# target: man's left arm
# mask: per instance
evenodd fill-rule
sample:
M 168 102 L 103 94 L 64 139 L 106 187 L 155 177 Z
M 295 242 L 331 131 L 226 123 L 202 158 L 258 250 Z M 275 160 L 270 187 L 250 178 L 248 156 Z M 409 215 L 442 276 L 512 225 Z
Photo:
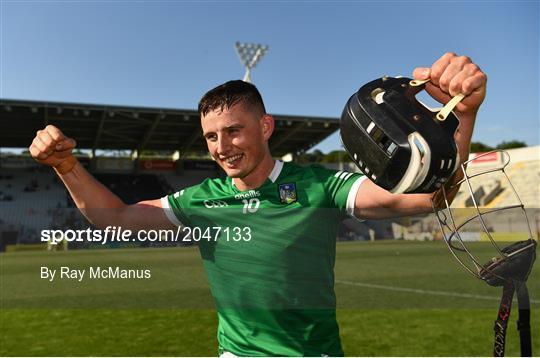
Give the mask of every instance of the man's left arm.
M 413 73 L 414 79 L 430 79 L 425 88 L 429 95 L 439 102 L 445 104 L 460 92 L 466 97 L 455 107 L 454 111 L 460 120 L 460 124 L 455 135 L 455 140 L 458 150 L 461 164 L 468 160 L 471 140 L 477 113 L 480 106 L 485 98 L 487 77 L 469 57 L 457 55 L 453 53 L 446 53 L 429 68 L 416 68 Z M 432 211 L 431 200 L 435 194 L 393 194 L 375 184 L 369 180 L 365 180 L 357 191 L 355 202 L 355 216 L 364 219 L 379 219 L 424 213 Z M 459 169 L 448 183 L 448 188 L 463 178 Z M 459 188 L 455 187 L 448 195 L 449 200 L 453 200 Z

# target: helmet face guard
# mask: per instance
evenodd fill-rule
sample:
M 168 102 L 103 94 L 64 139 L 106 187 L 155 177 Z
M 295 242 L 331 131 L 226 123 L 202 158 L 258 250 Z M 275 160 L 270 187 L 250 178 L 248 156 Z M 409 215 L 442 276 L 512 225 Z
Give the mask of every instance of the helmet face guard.
M 429 109 L 418 101 L 415 96 L 424 88 L 425 81 L 414 81 L 409 78 L 382 77 L 361 87 L 348 101 L 342 113 L 340 124 L 340 135 L 345 148 L 359 169 L 376 184 L 393 193 L 422 193 L 433 192 L 438 189 L 452 176 L 459 164 L 458 150 L 454 141 L 454 134 L 459 124 L 458 118 L 450 111 L 441 119 L 440 112 Z
M 532 347 L 530 325 L 530 304 L 526 282 L 536 258 L 536 249 L 537 243 L 533 236 L 525 208 L 505 170 L 510 161 L 509 155 L 501 150 L 482 154 L 473 159 L 477 159 L 495 153 L 503 157 L 503 164 L 499 167 L 487 169 L 473 174 L 468 172 L 467 165 L 470 161 L 464 163 L 461 167 L 463 179 L 447 189 L 451 191 L 460 185 L 465 185 L 470 195 L 471 210 L 451 208 L 447 195 L 446 188 L 442 187 L 438 194 L 442 195 L 442 209 L 439 199 L 433 207 L 443 235 L 444 240 L 452 254 L 466 270 L 474 276 L 484 281 L 491 286 L 503 286 L 503 291 L 499 310 L 494 327 L 495 335 L 493 355 L 498 357 L 504 356 L 506 331 L 510 313 L 514 292 L 517 293 L 519 310 L 518 327 L 520 338 L 521 355 L 527 357 L 532 355 Z M 507 188 L 513 194 L 516 204 L 499 207 L 480 207 L 475 195 L 477 191 L 472 182 L 474 178 L 479 177 L 482 183 L 486 183 L 497 174 L 506 179 L 508 183 Z M 517 210 L 521 220 L 526 223 L 527 228 L 522 240 L 501 247 L 494 237 L 496 233 L 490 228 L 488 216 L 504 213 L 512 220 L 519 218 L 510 214 L 512 210 Z M 489 243 L 491 260 L 481 260 L 467 241 L 467 234 L 471 233 L 465 227 L 474 222 Z M 466 213 L 461 216 L 459 210 Z
M 463 179 L 449 188 L 442 187 L 439 193 L 442 197 L 442 208 L 434 208 L 444 240 L 452 254 L 468 272 L 492 286 L 502 286 L 509 281 L 520 282 L 525 282 L 529 275 L 536 257 L 536 245 L 524 205 L 506 173 L 506 168 L 510 162 L 510 158 L 507 152 L 498 150 L 478 155 L 474 160 L 496 153 L 502 157 L 502 164 L 498 167 L 486 169 L 472 174 L 468 173 L 467 166 L 471 160 L 464 163 L 460 169 L 463 174 Z M 504 247 L 500 246 L 495 237 L 495 233 L 489 229 L 488 216 L 511 212 L 520 211 L 522 221 L 526 223 L 527 237 Z M 515 204 L 506 206 L 489 208 L 480 206 L 475 196 L 476 189 L 472 179 L 477 178 L 484 183 L 494 176 L 498 175 L 508 182 L 507 188 L 513 196 Z M 471 223 L 475 223 L 492 247 L 492 257 L 488 262 L 484 262 L 468 248 L 466 236 L 467 228 Z M 465 217 L 458 212 L 466 209 L 452 208 L 447 197 L 447 191 L 461 185 L 466 186 L 471 202 L 471 213 Z

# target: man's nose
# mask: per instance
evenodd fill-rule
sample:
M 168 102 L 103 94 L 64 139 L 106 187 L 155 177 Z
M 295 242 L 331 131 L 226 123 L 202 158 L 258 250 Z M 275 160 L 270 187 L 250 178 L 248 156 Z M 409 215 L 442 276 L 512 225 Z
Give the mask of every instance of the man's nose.
M 219 136 L 218 139 L 217 148 L 218 154 L 228 154 L 226 153 L 230 150 L 231 144 L 230 139 L 225 136 Z

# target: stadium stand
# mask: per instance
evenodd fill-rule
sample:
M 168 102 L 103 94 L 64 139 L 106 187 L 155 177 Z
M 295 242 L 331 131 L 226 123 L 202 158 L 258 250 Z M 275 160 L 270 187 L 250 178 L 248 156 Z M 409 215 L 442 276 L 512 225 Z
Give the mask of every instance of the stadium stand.
M 208 178 L 215 178 L 223 175 L 214 161 L 208 160 L 182 160 L 177 163 L 175 171 L 164 171 L 160 172 L 160 177 L 168 183 L 172 193 L 187 187 L 197 184 Z
M 106 186 L 128 204 L 132 204 L 140 201 L 164 197 L 168 193 L 169 185 L 156 175 L 150 174 L 133 175 L 131 174 L 102 174 L 96 173 L 95 178 Z
M 520 199 L 526 207 L 537 208 L 540 202 L 540 160 L 533 160 L 531 161 L 521 162 L 511 165 L 508 171 L 508 175 L 518 194 Z M 515 203 L 516 199 L 507 181 L 503 181 L 502 189 L 499 195 L 494 198 L 487 206 L 488 207 L 507 206 Z
M 138 107 L 60 102 L 0 99 L 0 141 L 2 147 L 25 147 L 30 144 L 37 130 L 41 129 L 48 124 L 53 124 L 60 128 L 69 136 L 76 138 L 79 148 L 95 150 L 116 149 L 132 149 L 138 152 L 160 150 L 178 151 L 183 155 L 187 153 L 207 153 L 206 144 L 200 129 L 200 119 L 197 110 L 162 108 Z M 274 155 L 282 156 L 291 153 L 302 153 L 315 146 L 339 128 L 339 119 L 330 117 L 297 116 L 274 114 L 276 122 L 274 133 L 269 144 Z
M 40 228 L 57 226 L 55 214 L 58 210 L 67 207 L 65 190 L 56 177 L 51 171 L 38 168 L 20 170 L 8 169 L 0 169 L 0 198 L 2 198 L 0 208 L 0 230 L 16 231 L 20 234 L 17 242 L 38 242 L 38 232 Z
M 503 154 L 499 152 L 490 155 L 489 160 L 483 160 L 476 164 L 474 159 L 479 153 L 471 155 L 472 161 L 467 170 L 469 175 L 487 171 L 496 170 L 471 179 L 473 196 L 479 206 L 490 208 L 500 207 L 518 204 L 518 199 L 512 189 L 511 184 L 514 187 L 522 203 L 528 208 L 538 208 L 540 203 L 540 147 L 532 147 L 506 151 L 510 157 L 510 162 L 503 172 L 497 169 L 502 167 L 505 159 Z M 462 185 L 454 203 L 453 207 L 473 207 L 473 202 L 468 185 Z
M 504 168 L 504 172 L 498 169 L 504 166 L 506 155 L 500 152 L 487 154 L 473 153 L 470 158 L 472 160 L 467 169 L 468 176 L 473 176 L 470 180 L 471 189 L 466 184 L 462 185 L 452 205 L 454 220 L 457 226 L 464 224 L 460 231 L 462 236 L 470 240 L 485 240 L 484 227 L 489 231 L 495 240 L 508 241 L 525 239 L 529 232 L 528 225 L 531 229 L 534 237 L 540 230 L 540 146 L 510 150 L 506 151 L 510 160 L 509 164 Z M 438 226 L 434 215 L 428 215 L 424 217 L 413 220 L 415 224 L 395 229 L 405 231 L 405 238 L 411 239 L 426 238 L 441 238 Z M 476 216 L 477 212 L 474 206 L 473 197 L 483 213 L 489 211 L 507 207 L 518 206 L 512 209 L 492 212 L 483 216 L 483 222 L 479 218 L 469 219 Z M 527 215 L 527 219 L 523 214 L 520 204 L 523 203 Z M 485 174 L 474 176 L 481 173 Z
M 64 187 L 59 181 L 52 171 L 47 168 L 34 167 L 25 169 L 0 169 L 0 232 L 17 232 L 17 244 L 34 243 L 39 243 L 39 232 L 43 229 L 71 229 L 88 227 L 86 220 L 79 214 Z M 170 192 L 171 188 L 165 179 L 157 175 L 151 174 L 134 175 L 128 174 L 96 174 L 97 178 L 127 203 L 134 203 L 139 201 L 162 197 Z

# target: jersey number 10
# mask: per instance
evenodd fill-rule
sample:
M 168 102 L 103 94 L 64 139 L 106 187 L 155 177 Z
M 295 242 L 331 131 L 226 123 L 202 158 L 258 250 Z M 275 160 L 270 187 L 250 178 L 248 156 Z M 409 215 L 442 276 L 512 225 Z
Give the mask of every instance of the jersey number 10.
M 260 204 L 260 200 L 256 198 L 252 198 L 248 200 L 247 199 L 243 199 L 242 201 L 244 205 L 243 208 L 243 214 L 251 213 L 255 213 L 258 209 Z

